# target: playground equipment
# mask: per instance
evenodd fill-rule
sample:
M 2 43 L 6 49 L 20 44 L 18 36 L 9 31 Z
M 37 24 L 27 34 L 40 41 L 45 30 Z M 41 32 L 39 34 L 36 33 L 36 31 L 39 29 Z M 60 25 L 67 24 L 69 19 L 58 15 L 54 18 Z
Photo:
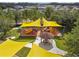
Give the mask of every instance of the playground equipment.
M 22 35 L 22 36 L 36 36 L 38 29 L 42 27 L 42 28 L 45 28 L 45 27 L 50 27 L 49 29 L 50 29 L 49 32 L 53 33 L 53 32 L 56 32 L 54 31 L 55 29 L 53 29 L 54 27 L 63 27 L 55 22 L 45 20 L 43 17 L 42 20 L 43 21 L 43 26 L 41 26 L 41 23 L 40 23 L 41 21 L 40 18 L 37 20 L 33 22 L 30 22 L 30 23 L 24 23 L 20 27 L 22 27 L 21 31 L 20 31 L 20 35 Z M 0 44 L 0 55 L 1 57 L 11 57 L 14 56 L 19 50 L 22 49 L 28 42 L 17 42 L 17 41 L 7 40 L 7 41 L 5 41 L 4 43 Z M 27 57 L 61 57 L 61 55 L 58 54 L 55 54 L 47 51 L 48 51 L 36 45 L 34 43 Z M 53 28 L 52 28 L 53 27 Z M 53 29 L 53 30 L 52 29 Z M 56 31 L 57 32 L 57 31 Z
M 39 28 L 51 27 L 49 28 L 49 32 L 53 34 L 55 36 L 57 36 L 60 32 L 55 28 L 58 27 L 62 27 L 62 26 L 58 24 L 54 21 L 48 21 L 44 19 L 46 18 L 42 18 L 42 22 L 41 21 L 40 17 L 39 19 L 30 23 L 24 23 L 19 27 L 23 27 L 22 28 L 20 32 L 20 35 L 23 36 L 36 36 L 38 29 Z M 43 22 L 43 26 L 41 26 L 41 22 L 42 24 Z M 28 28 L 29 26 L 30 28 L 31 29 Z

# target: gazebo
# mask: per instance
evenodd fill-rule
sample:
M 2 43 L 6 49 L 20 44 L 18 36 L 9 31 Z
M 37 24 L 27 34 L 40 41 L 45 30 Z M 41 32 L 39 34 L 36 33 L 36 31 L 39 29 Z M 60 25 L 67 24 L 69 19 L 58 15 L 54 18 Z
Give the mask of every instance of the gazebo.
M 63 27 L 60 25 L 56 23 L 58 22 L 52 21 L 48 21 L 44 18 L 40 18 L 35 21 L 28 23 L 25 22 L 21 24 L 23 25 L 19 26 L 22 28 L 20 32 L 20 35 L 23 36 L 36 36 L 38 30 L 42 27 L 43 28 L 48 27 L 49 27 L 50 31 L 48 32 L 50 32 L 56 36 L 60 33 L 56 28 L 59 27 Z M 42 25 L 41 27 L 41 22 L 42 22 L 43 26 Z M 41 21 L 41 20 L 42 20 L 42 21 Z

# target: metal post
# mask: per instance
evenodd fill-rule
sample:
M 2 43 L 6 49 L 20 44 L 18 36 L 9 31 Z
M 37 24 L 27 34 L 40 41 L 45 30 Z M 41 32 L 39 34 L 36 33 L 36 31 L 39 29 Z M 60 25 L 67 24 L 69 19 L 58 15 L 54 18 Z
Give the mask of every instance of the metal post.
M 42 34 L 43 23 L 42 16 L 40 19 L 40 23 L 41 27 L 40 26 L 41 30 L 40 28 Z M 42 43 L 42 39 L 41 37 L 41 41 Z

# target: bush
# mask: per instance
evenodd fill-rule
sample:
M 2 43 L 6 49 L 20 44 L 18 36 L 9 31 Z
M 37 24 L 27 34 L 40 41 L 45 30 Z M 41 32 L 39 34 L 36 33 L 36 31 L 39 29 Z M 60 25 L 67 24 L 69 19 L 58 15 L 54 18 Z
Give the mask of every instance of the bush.
M 20 36 L 20 35 L 18 31 L 19 30 L 13 29 L 8 32 L 7 33 L 8 36 L 11 37 L 9 36 L 13 36 L 17 38 Z
M 0 32 L 0 39 L 3 35 L 3 32 Z

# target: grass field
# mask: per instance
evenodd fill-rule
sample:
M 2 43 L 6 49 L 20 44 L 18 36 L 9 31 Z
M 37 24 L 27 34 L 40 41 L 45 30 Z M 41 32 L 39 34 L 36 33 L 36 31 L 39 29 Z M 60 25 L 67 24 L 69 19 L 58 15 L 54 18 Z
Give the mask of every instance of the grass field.
M 21 38 L 20 37 L 15 40 L 13 41 L 21 41 L 19 42 L 23 41 L 26 42 L 24 41 L 29 42 L 33 42 L 35 39 L 35 37 L 31 37 Z
M 15 54 L 20 57 L 26 57 L 28 54 L 30 50 L 30 48 L 24 47 L 23 48 Z
M 56 41 L 55 39 L 57 47 L 61 49 L 66 51 L 66 47 L 68 46 L 65 45 L 65 41 L 61 39 L 61 40 L 56 39 Z

